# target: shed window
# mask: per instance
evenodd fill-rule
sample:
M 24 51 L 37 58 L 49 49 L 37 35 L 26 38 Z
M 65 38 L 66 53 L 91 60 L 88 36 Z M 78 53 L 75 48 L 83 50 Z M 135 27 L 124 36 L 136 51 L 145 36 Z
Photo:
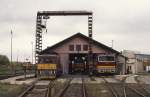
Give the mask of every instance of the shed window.
M 81 51 L 81 45 L 76 45 L 76 51 Z
M 83 45 L 83 49 L 84 51 L 88 51 L 88 45 Z
M 74 45 L 69 45 L 69 51 L 74 51 Z

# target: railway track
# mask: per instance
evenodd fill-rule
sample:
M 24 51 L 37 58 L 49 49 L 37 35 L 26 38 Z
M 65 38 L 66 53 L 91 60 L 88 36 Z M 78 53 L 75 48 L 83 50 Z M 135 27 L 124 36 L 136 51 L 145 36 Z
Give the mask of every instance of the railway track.
M 51 97 L 51 90 L 50 90 L 53 86 L 54 85 L 54 81 L 48 81 L 44 80 L 46 81 L 42 80 L 37 80 L 28 88 L 20 95 L 17 97 Z
M 58 85 L 54 83 L 57 81 L 42 81 L 38 80 L 33 83 L 30 87 L 19 96 L 17 97 L 88 97 L 87 93 L 86 86 L 85 78 L 82 77 L 82 78 L 75 79 L 77 78 L 71 78 L 67 80 L 61 88 L 57 92 L 53 93 L 52 90 L 54 90 L 54 87 Z M 150 97 L 149 91 L 148 93 L 140 84 L 129 84 L 122 82 L 112 83 L 107 79 L 103 77 L 103 79 L 105 83 L 106 86 L 110 92 L 111 96 L 108 97 Z M 76 82 L 77 80 L 77 84 Z
M 119 97 L 117 92 L 112 85 L 112 83 L 110 83 L 103 77 L 102 77 L 106 85 L 111 92 L 113 96 L 114 97 Z
M 112 83 L 108 82 L 105 78 L 102 79 L 106 82 L 105 83 L 109 89 L 112 93 L 113 97 L 150 97 L 145 90 L 138 86 L 140 85 L 136 84 L 134 85 L 136 86 L 134 86 L 130 84 L 127 84 L 123 82 L 116 83 Z
M 84 78 L 82 78 L 82 97 L 88 97 L 86 88 L 86 84 L 84 80 Z
M 138 78 L 138 76 L 136 76 L 135 79 L 137 82 L 138 86 L 134 84 L 131 84 L 131 86 L 135 88 L 142 93 L 145 94 L 146 97 L 150 97 L 150 93 L 149 89 L 145 88 L 147 87 L 146 83 L 145 85 L 143 81 L 142 83 Z
M 126 96 L 129 97 L 148 97 L 150 96 L 145 96 L 145 94 L 144 94 L 136 89 L 137 88 L 131 87 L 133 86 L 126 85 L 125 89 L 126 91 Z
M 82 83 L 81 84 L 73 83 L 71 83 L 73 79 L 71 79 L 65 84 L 63 89 L 61 90 L 60 91 L 57 95 L 57 96 L 54 97 L 87 97 L 86 87 L 85 83 L 84 78 L 81 79 Z

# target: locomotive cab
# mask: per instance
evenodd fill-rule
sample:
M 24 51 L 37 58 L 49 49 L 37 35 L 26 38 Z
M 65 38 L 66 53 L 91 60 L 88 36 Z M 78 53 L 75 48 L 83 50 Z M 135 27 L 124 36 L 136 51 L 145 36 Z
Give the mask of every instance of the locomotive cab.
M 116 72 L 116 66 L 115 55 L 109 55 L 111 54 L 107 55 L 98 55 L 97 58 L 97 62 L 96 67 L 98 75 L 99 74 L 115 74 Z
M 37 65 L 38 77 L 41 79 L 55 79 L 56 78 L 58 74 L 57 73 L 59 69 L 58 70 L 59 66 L 59 57 L 56 55 L 39 55 L 39 61 Z

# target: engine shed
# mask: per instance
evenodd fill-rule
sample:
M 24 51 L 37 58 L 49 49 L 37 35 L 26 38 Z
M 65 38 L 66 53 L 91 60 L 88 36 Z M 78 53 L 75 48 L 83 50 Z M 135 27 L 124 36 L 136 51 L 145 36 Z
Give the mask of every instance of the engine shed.
M 60 60 L 61 67 L 63 74 L 74 74 L 83 73 L 85 74 L 89 72 L 88 58 L 88 54 L 89 46 L 88 47 L 89 41 L 89 37 L 86 36 L 80 33 L 76 33 L 78 34 L 73 35 L 66 39 L 61 41 L 50 47 L 48 47 L 41 52 L 40 55 L 45 54 L 57 54 L 59 56 Z M 117 69 L 117 74 L 125 74 L 126 57 L 124 57 L 121 53 L 116 50 L 101 43 L 93 39 L 92 40 L 92 46 L 93 56 L 95 56 L 97 54 L 110 54 L 115 55 L 117 64 L 116 71 Z M 75 62 L 79 64 L 78 65 L 74 65 Z M 93 57 L 95 61 L 97 59 Z M 93 61 L 93 65 L 95 64 Z

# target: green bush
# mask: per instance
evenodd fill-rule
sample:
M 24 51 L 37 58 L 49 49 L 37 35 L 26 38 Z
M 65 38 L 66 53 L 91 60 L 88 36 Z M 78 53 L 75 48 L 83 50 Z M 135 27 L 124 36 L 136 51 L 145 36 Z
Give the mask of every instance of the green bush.
M 0 55 L 0 65 L 8 65 L 9 64 L 9 60 L 7 56 L 3 55 Z

